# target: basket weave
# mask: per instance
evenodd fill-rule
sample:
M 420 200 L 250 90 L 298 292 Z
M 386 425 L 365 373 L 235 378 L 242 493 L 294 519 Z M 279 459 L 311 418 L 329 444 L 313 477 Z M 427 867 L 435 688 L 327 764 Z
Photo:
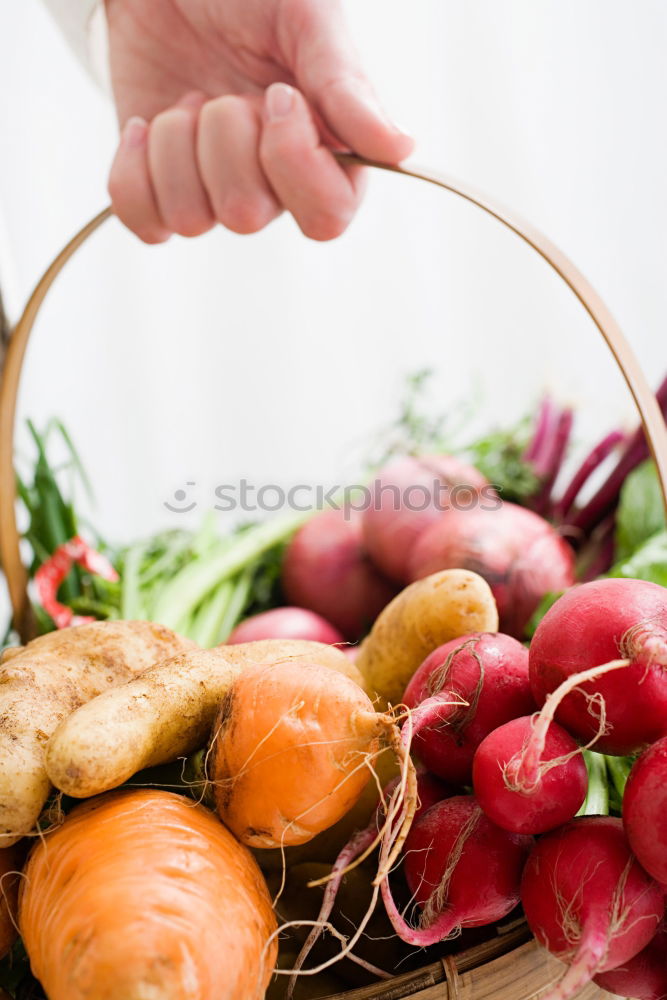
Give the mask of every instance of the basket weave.
M 328 1000 L 509 1000 L 536 1000 L 563 975 L 563 965 L 538 946 L 524 923 L 497 929 L 487 942 L 419 969 L 372 985 L 331 996 Z M 369 166 L 415 178 L 445 189 L 482 209 L 516 234 L 546 261 L 573 292 L 602 335 L 636 403 L 650 450 L 655 459 L 664 501 L 667 510 L 667 429 L 653 394 L 630 347 L 603 301 L 570 260 L 539 231 L 485 196 L 452 179 L 421 170 L 387 166 L 346 154 L 337 154 L 341 161 Z M 80 230 L 49 267 L 37 285 L 11 335 L 7 348 L 0 386 L 0 558 L 7 580 L 15 627 L 24 643 L 34 635 L 34 623 L 27 591 L 28 575 L 22 563 L 15 509 L 16 495 L 13 455 L 17 395 L 26 348 L 37 314 L 52 284 L 67 261 L 112 212 L 107 208 Z M 578 995 L 581 1000 L 599 1000 L 610 995 L 591 984 Z

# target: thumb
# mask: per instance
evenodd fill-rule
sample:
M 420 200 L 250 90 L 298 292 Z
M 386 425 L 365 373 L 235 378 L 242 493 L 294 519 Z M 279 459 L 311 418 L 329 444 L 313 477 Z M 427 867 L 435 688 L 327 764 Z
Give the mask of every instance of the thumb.
M 360 59 L 351 39 L 337 0 L 300 0 L 300 18 L 290 18 L 292 38 L 289 48 L 293 56 L 292 70 L 300 87 L 319 113 L 328 129 L 353 151 L 362 156 L 388 163 L 398 163 L 412 152 L 414 140 L 389 119 L 362 69 Z

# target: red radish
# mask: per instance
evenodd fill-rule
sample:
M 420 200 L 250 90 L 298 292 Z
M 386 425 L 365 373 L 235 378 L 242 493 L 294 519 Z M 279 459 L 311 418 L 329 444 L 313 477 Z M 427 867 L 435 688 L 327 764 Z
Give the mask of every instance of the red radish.
M 663 738 L 645 751 L 634 764 L 626 784 L 623 799 L 623 820 L 627 836 L 633 851 L 644 868 L 657 880 L 667 886 L 667 738 Z
M 382 468 L 371 485 L 371 503 L 363 514 L 363 537 L 367 549 L 374 561 L 390 578 L 402 583 L 408 582 L 408 560 L 412 549 L 421 532 L 438 520 L 449 506 L 459 503 L 467 507 L 479 501 L 478 495 L 483 491 L 489 502 L 498 505 L 498 497 L 484 476 L 475 468 L 450 455 L 428 455 L 418 457 L 408 456 L 394 460 Z
M 459 785 L 470 784 L 474 751 L 487 735 L 506 721 L 532 712 L 535 708 L 530 689 L 528 675 L 528 652 L 517 640 L 499 633 L 475 633 L 448 642 L 429 655 L 413 676 L 405 692 L 404 701 L 413 711 L 413 749 L 429 770 L 440 777 Z
M 340 632 L 321 616 L 301 607 L 279 607 L 253 616 L 240 623 L 232 632 L 227 640 L 228 645 L 237 644 L 266 639 L 303 639 L 329 644 L 343 643 L 344 639 Z
M 393 901 L 387 879 L 382 882 L 383 899 L 390 919 L 399 937 L 410 944 L 421 946 L 433 944 L 455 934 L 462 928 L 490 924 L 505 917 L 518 904 L 521 875 L 533 838 L 505 832 L 485 817 L 474 796 L 456 796 L 434 804 L 414 823 L 404 845 L 404 863 L 406 879 L 414 898 L 423 911 L 419 926 L 415 929 L 407 923 Z
M 613 994 L 625 997 L 632 997 L 636 1000 L 667 1000 L 667 919 L 662 922 L 657 933 L 646 947 L 637 955 L 616 969 L 597 975 L 593 981 L 603 989 Z
M 640 867 L 627 844 L 621 819 L 595 816 L 576 819 L 540 839 L 532 852 L 524 871 L 521 888 L 521 898 L 528 923 L 538 941 L 569 966 L 562 980 L 540 1000 L 569 1000 L 596 975 L 621 966 L 640 952 L 652 939 L 664 913 L 664 890 Z
M 532 733 L 534 719 L 529 716 L 509 721 L 492 732 L 482 741 L 475 754 L 473 765 L 473 787 L 480 806 L 491 820 L 502 828 L 516 833 L 539 834 L 554 829 L 574 817 L 585 800 L 588 783 L 587 769 L 578 744 L 562 727 L 553 722 L 547 731 L 545 745 L 533 773 L 525 771 L 523 751 Z
M 526 624 L 546 593 L 565 590 L 574 583 L 574 556 L 571 548 L 547 521 L 534 512 L 511 503 L 504 503 L 497 509 L 485 509 L 481 505 L 469 510 L 450 509 L 420 535 L 409 558 L 408 577 L 413 581 L 447 568 L 465 568 L 477 573 L 489 582 L 498 607 L 501 631 L 519 638 L 523 636 Z
M 641 751 L 645 746 L 667 734 L 667 588 L 648 582 L 630 579 L 605 579 L 578 586 L 561 597 L 542 620 L 531 643 L 529 660 L 531 687 L 538 705 L 544 705 L 534 736 L 541 739 L 550 718 L 554 717 L 574 736 L 584 743 L 596 740 L 595 749 L 607 754 L 628 755 Z
M 362 540 L 361 512 L 349 508 L 344 510 L 325 510 L 301 527 L 288 546 L 283 562 L 282 583 L 288 600 L 322 615 L 340 629 L 347 640 L 355 641 L 365 634 L 379 613 L 395 596 L 396 588 L 373 564 L 364 548 Z

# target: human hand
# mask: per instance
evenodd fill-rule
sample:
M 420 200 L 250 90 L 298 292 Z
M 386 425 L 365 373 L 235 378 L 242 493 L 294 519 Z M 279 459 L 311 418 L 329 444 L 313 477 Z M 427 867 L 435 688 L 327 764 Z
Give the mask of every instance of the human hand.
M 358 207 L 362 190 L 362 167 L 339 164 L 330 150 L 346 148 L 368 158 L 395 164 L 411 153 L 413 141 L 385 117 L 364 74 L 344 23 L 339 0 L 106 0 L 112 82 L 122 133 L 108 183 L 115 214 L 146 243 L 164 242 L 173 233 L 195 237 L 219 222 L 237 233 L 257 232 L 285 210 L 291 212 L 304 233 L 315 240 L 330 240 L 344 231 Z

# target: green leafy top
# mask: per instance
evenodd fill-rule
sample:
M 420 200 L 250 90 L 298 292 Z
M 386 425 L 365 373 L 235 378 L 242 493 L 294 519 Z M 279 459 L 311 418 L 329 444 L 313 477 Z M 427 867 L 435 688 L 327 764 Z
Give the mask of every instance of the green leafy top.
M 610 572 L 609 576 L 647 580 L 667 587 L 667 531 L 661 531 L 651 536 L 634 552 L 628 558 L 618 561 Z
M 503 500 L 520 503 L 535 495 L 539 487 L 539 480 L 532 467 L 523 457 L 530 438 L 531 431 L 530 420 L 524 419 L 511 428 L 496 430 L 474 442 L 465 451 L 470 460 L 502 494 Z
M 655 465 L 652 460 L 647 460 L 628 475 L 622 487 L 616 521 L 616 551 L 617 559 L 622 562 L 632 556 L 652 536 L 666 527 L 663 500 Z

